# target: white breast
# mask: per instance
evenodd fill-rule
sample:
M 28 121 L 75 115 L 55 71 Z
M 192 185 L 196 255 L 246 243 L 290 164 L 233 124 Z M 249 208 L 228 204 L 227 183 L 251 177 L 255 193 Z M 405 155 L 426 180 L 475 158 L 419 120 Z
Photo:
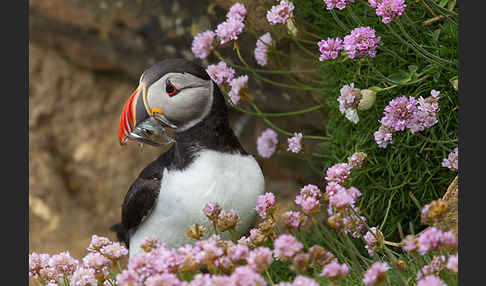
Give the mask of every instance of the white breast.
M 167 243 L 169 247 L 177 247 L 184 244 L 194 242 L 194 240 L 187 237 L 187 227 L 197 222 L 205 226 L 208 234 L 212 234 L 212 225 L 201 210 L 207 202 L 216 202 L 220 204 L 223 210 L 228 211 L 233 208 L 238 212 L 243 223 L 235 228 L 240 234 L 246 232 L 256 215 L 255 206 L 257 197 L 264 193 L 265 186 L 262 172 L 256 160 L 251 156 L 244 156 L 237 154 L 227 154 L 209 150 L 201 152 L 195 160 L 183 171 L 170 171 L 164 169 L 160 193 L 153 211 L 130 239 L 130 256 L 142 251 L 139 246 L 145 237 L 156 237 Z M 229 239 L 229 233 L 222 236 Z

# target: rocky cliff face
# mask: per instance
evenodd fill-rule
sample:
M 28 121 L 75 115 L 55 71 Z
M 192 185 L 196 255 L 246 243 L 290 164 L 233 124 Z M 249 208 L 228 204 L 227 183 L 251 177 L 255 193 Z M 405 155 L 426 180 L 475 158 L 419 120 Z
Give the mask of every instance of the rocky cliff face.
M 215 27 L 224 17 L 225 9 L 210 1 L 200 0 L 159 1 L 141 0 L 31 0 L 30 4 L 29 83 L 29 208 L 29 251 L 54 253 L 68 249 L 74 257 L 82 258 L 93 233 L 116 239 L 108 228 L 120 220 L 120 206 L 127 190 L 140 171 L 162 151 L 148 146 L 140 149 L 135 144 L 121 148 L 117 141 L 118 118 L 124 103 L 136 86 L 141 72 L 154 62 L 171 57 L 193 58 L 190 48 L 193 33 Z M 301 186 L 308 183 L 320 184 L 319 178 L 301 161 L 286 156 L 277 156 L 271 160 L 259 160 L 264 172 L 268 189 L 282 198 L 292 198 Z M 263 93 L 256 101 L 266 112 L 280 112 L 309 106 L 309 94 L 301 94 L 284 102 L 279 91 L 256 81 L 250 84 Z M 256 155 L 255 139 L 267 126 L 262 120 L 232 112 L 231 121 L 245 149 Z M 322 134 L 324 118 L 320 112 L 292 119 L 280 118 L 274 122 L 288 130 L 304 130 L 311 134 Z M 252 58 L 254 39 L 243 39 L 239 42 L 245 48 L 247 57 Z M 280 137 L 281 144 L 286 144 L 286 137 Z

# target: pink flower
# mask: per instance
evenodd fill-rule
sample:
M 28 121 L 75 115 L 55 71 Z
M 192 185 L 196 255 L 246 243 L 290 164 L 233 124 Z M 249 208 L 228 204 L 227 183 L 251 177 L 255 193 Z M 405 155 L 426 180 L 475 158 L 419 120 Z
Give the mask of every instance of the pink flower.
M 310 215 L 314 214 L 320 211 L 321 203 L 320 205 L 320 200 L 322 196 L 322 193 L 317 186 L 309 184 L 302 188 L 298 196 L 296 196 L 295 203 L 301 206 L 305 214 Z
M 219 85 L 220 85 L 224 83 L 229 83 L 233 78 L 235 73 L 234 69 L 228 66 L 227 66 L 225 62 L 220 61 L 218 64 L 213 64 L 208 66 L 206 70 L 206 71 L 213 80 Z
M 273 262 L 272 252 L 269 248 L 265 247 L 262 246 L 255 249 L 250 252 L 247 259 L 248 265 L 255 271 L 259 273 L 261 273 L 270 267 L 270 266 Z
M 257 41 L 256 43 L 256 47 L 254 50 L 254 56 L 257 62 L 260 66 L 265 66 L 267 63 L 268 50 L 270 45 L 272 44 L 272 39 L 271 34 L 267 32 L 267 33 L 263 34 Z
M 283 261 L 285 261 L 291 258 L 296 254 L 300 252 L 303 249 L 304 245 L 297 240 L 294 236 L 287 234 L 281 234 L 274 242 L 274 256 Z
M 266 285 L 266 282 L 264 278 L 259 274 L 254 271 L 250 266 L 246 265 L 244 266 L 240 266 L 235 269 L 231 276 L 232 283 L 229 285 L 240 286 L 262 286 Z
M 408 127 L 412 133 L 415 133 L 421 131 L 434 125 L 438 122 L 437 117 L 437 113 L 440 109 L 438 104 L 439 96 L 440 92 L 432 90 L 430 96 L 424 99 L 421 95 L 417 101 L 418 104 L 417 109 L 413 116 L 412 122 L 410 123 Z
M 29 255 L 29 276 L 38 279 L 38 272 L 42 269 L 48 267 L 48 263 L 50 258 L 50 254 L 40 254 L 33 252 Z
M 212 221 L 216 221 L 218 217 L 220 212 L 221 212 L 221 208 L 219 204 L 218 203 L 210 202 L 208 203 L 207 203 L 203 209 L 204 214 Z
M 140 277 L 138 273 L 132 269 L 128 268 L 129 269 L 124 269 L 121 273 L 117 274 L 116 278 L 117 280 L 117 284 L 115 285 L 122 286 L 133 286 L 133 285 L 137 286 L 141 286 L 143 285 L 141 281 Z
M 342 10 L 346 7 L 347 4 L 356 2 L 353 0 L 323 0 L 327 7 L 326 8 L 327 10 L 331 10 L 335 8 Z
M 145 252 L 149 252 L 154 249 L 162 247 L 166 247 L 166 244 L 161 242 L 158 238 L 148 237 L 147 237 L 143 239 L 140 245 L 140 246 Z
M 177 277 L 177 276 L 171 273 L 161 273 L 163 274 L 158 274 L 150 277 L 146 279 L 144 285 L 149 286 L 178 286 L 182 283 L 181 282 Z
M 72 286 L 79 286 L 94 285 L 98 285 L 98 281 L 95 276 L 95 270 L 90 268 L 79 267 L 73 274 L 70 280 L 69 281 L 69 285 Z
M 390 23 L 393 20 L 398 17 L 402 15 L 403 12 L 406 7 L 405 3 L 405 0 L 382 0 L 380 1 L 375 1 L 377 2 L 376 7 L 376 13 L 378 16 L 382 16 L 382 22 L 386 24 Z
M 334 280 L 341 279 L 349 273 L 349 270 L 346 264 L 340 264 L 335 260 L 333 260 L 333 261 L 325 265 L 321 274 L 319 275 L 325 277 L 331 280 Z
M 238 35 L 242 32 L 245 25 L 242 21 L 237 20 L 233 18 L 228 18 L 227 20 L 223 22 L 218 25 L 215 31 L 217 36 L 220 38 L 220 44 L 224 44 L 238 39 Z
M 263 195 L 261 195 L 257 198 L 256 207 L 257 208 L 255 208 L 259 215 L 262 219 L 266 219 L 268 214 L 272 211 L 275 204 L 275 197 L 273 193 L 269 192 L 268 192 Z
M 350 34 L 345 36 L 343 41 L 344 45 L 344 49 L 349 57 L 349 58 L 353 59 L 358 56 L 358 57 L 367 56 L 371 57 L 375 57 L 376 53 L 376 45 L 381 39 L 380 37 L 375 35 L 375 30 L 370 27 L 359 27 L 352 30 Z
M 108 274 L 108 268 L 112 265 L 112 261 L 111 261 L 107 258 L 101 254 L 97 252 L 91 252 L 86 255 L 83 259 L 83 265 L 84 267 L 92 269 L 99 273 L 103 273 Z
M 422 279 L 421 279 L 417 282 L 417 286 L 447 286 L 440 278 L 434 275 L 429 275 L 427 276 L 426 276 Z
M 457 171 L 458 169 L 458 147 L 457 147 L 450 153 L 449 153 L 448 157 L 443 159 L 442 164 L 443 167 L 446 167 L 453 171 Z
M 338 37 L 334 39 L 330 38 L 326 40 L 322 40 L 317 43 L 319 50 L 321 54 L 319 59 L 320 61 L 324 61 L 330 59 L 336 59 L 339 55 L 339 51 L 343 49 L 342 42 L 342 40 Z
M 458 273 L 458 254 L 453 255 L 449 256 L 446 267 L 451 270 L 457 273 Z
M 375 227 L 371 227 L 369 231 L 365 234 L 364 239 L 366 243 L 365 247 L 367 250 L 369 255 L 372 256 L 374 255 L 375 251 L 375 247 L 377 244 L 377 239 L 379 239 L 383 237 L 383 236 L 380 230 L 379 230 Z
M 101 237 L 93 234 L 89 247 L 86 249 L 91 252 L 96 251 L 98 251 L 103 247 L 112 243 L 109 239 L 105 237 Z
M 302 133 L 294 133 L 294 136 L 290 138 L 288 138 L 288 146 L 287 151 L 290 151 L 294 153 L 299 153 L 301 150 L 302 149 L 301 144 L 300 142 L 303 136 Z
M 293 12 L 294 6 L 293 4 L 287 1 L 283 0 L 281 0 L 279 4 L 275 6 L 274 6 L 268 11 L 266 15 L 268 22 L 272 25 L 285 23 L 287 20 L 293 16 Z
M 385 116 L 381 119 L 381 123 L 386 126 L 392 127 L 396 131 L 402 131 L 409 127 L 412 122 L 417 111 L 417 101 L 412 97 L 401 96 L 394 99 L 390 101 L 384 109 L 384 114 Z
M 204 59 L 208 56 L 210 52 L 214 49 L 213 44 L 215 36 L 215 32 L 208 30 L 207 31 L 201 32 L 196 35 L 193 40 L 191 49 L 196 58 Z
M 258 137 L 257 142 L 257 150 L 260 156 L 266 158 L 270 158 L 276 150 L 277 144 L 278 144 L 277 133 L 272 129 L 268 128 Z
M 408 235 L 403 239 L 402 243 L 402 247 L 404 251 L 408 252 L 415 251 L 417 248 L 418 247 L 417 242 L 414 236 L 412 235 Z
M 100 250 L 101 254 L 102 254 L 108 258 L 113 261 L 116 261 L 127 255 L 128 255 L 128 249 L 124 246 L 118 242 L 114 242 L 110 245 L 105 246 Z
M 366 286 L 370 286 L 375 285 L 379 283 L 384 280 L 386 272 L 389 268 L 388 264 L 385 262 L 375 262 L 365 273 L 363 278 L 363 282 Z
M 246 259 L 249 253 L 249 249 L 247 245 L 237 244 L 229 247 L 227 251 L 228 252 L 228 256 L 234 263 L 239 262 Z
M 374 132 L 374 138 L 376 142 L 380 148 L 386 148 L 388 144 L 393 143 L 393 133 L 395 132 L 394 128 L 389 126 L 381 125 L 378 131 Z
M 65 275 L 69 277 L 72 275 L 77 268 L 79 264 L 79 261 L 71 257 L 68 251 L 65 251 L 55 255 L 51 256 L 48 262 L 49 267 L 53 269 L 53 270 L 57 272 L 57 278 L 60 279 Z
M 318 284 L 314 279 L 307 277 L 303 275 L 297 275 L 291 285 L 294 286 L 319 286 L 319 282 Z
M 304 224 L 307 219 L 307 217 L 301 213 L 296 211 L 286 211 L 282 216 L 284 225 L 288 227 L 288 228 L 292 228 L 296 229 L 300 227 L 303 223 Z
M 240 94 L 246 89 L 248 81 L 248 77 L 247 75 L 243 75 L 233 79 L 228 83 L 231 87 L 231 89 L 228 94 L 232 100 L 232 101 L 235 105 L 239 103 L 240 98 Z
M 329 182 L 335 182 L 339 184 L 343 184 L 344 183 L 349 179 L 351 167 L 346 163 L 337 163 L 327 169 L 325 179 Z
M 240 223 L 239 216 L 237 212 L 233 209 L 231 209 L 227 214 L 223 209 L 220 213 L 217 220 L 216 225 L 219 231 L 223 232 L 234 228 Z
M 228 19 L 232 19 L 243 22 L 245 18 L 247 14 L 247 13 L 246 9 L 244 5 L 238 2 L 235 3 L 235 4 L 231 6 L 226 16 Z

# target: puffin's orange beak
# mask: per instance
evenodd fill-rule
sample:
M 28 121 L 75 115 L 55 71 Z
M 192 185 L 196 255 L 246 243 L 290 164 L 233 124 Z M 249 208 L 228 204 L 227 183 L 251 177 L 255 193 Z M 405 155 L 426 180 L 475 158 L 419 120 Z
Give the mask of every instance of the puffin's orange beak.
M 143 96 L 143 90 L 140 85 L 133 93 L 127 101 L 124 106 L 122 112 L 120 116 L 118 132 L 118 137 L 120 145 L 125 145 L 127 142 L 127 137 L 130 132 L 132 132 L 135 127 L 136 123 L 136 119 L 135 115 L 136 109 L 136 103 L 139 96 Z

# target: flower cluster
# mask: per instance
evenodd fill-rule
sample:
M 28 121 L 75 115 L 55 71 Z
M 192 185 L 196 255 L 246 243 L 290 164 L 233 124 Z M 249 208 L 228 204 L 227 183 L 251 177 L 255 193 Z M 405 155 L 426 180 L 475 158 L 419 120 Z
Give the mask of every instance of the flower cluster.
M 328 222 L 332 227 L 341 230 L 345 233 L 351 233 L 352 236 L 358 238 L 364 229 L 363 221 L 365 221 L 365 217 L 359 215 L 359 209 L 355 205 L 356 199 L 361 196 L 361 192 L 356 188 L 352 186 L 348 188 L 346 186 L 349 179 L 352 167 L 347 163 L 337 163 L 327 169 L 325 178 L 327 182 L 326 188 L 325 199 L 329 201 L 328 216 L 329 214 Z M 353 165 L 353 167 L 358 167 L 357 165 Z M 355 155 L 359 157 L 363 155 Z
M 381 16 L 382 18 L 382 22 L 386 24 L 390 23 L 392 21 L 396 18 L 402 15 L 403 12 L 406 7 L 405 0 L 367 0 L 372 8 L 376 9 L 376 15 Z
M 457 239 L 453 232 L 449 231 L 445 232 L 435 227 L 428 228 L 416 237 L 412 235 L 407 235 L 402 242 L 403 246 L 402 245 L 403 250 L 408 252 L 415 251 L 422 255 L 435 250 L 446 250 L 451 251 L 457 249 Z
M 353 59 L 356 57 L 362 57 L 364 56 L 375 57 L 376 53 L 376 47 L 378 43 L 381 39 L 381 37 L 375 35 L 375 30 L 367 26 L 354 28 L 350 33 L 350 34 L 345 36 L 343 42 L 343 48 L 349 58 Z
M 229 230 L 233 230 L 237 225 L 241 223 L 238 213 L 232 209 L 228 212 L 223 211 L 218 203 L 211 202 L 204 205 L 203 212 L 209 220 L 213 222 L 214 225 L 219 231 L 224 232 Z M 205 229 L 199 229 L 196 231 L 200 231 L 204 232 Z
M 446 167 L 453 171 L 457 171 L 458 169 L 458 147 L 457 147 L 450 153 L 449 153 L 448 157 L 443 159 L 442 164 L 443 167 Z
M 279 4 L 274 6 L 267 12 L 266 17 L 270 25 L 282 24 L 284 23 L 293 16 L 294 4 L 285 0 L 281 0 Z
M 191 49 L 194 55 L 198 58 L 202 59 L 206 58 L 213 49 L 214 49 L 213 45 L 216 34 L 212 31 L 208 30 L 207 31 L 201 32 L 196 35 L 193 40 Z
M 343 40 L 338 37 L 334 39 L 330 38 L 326 40 L 322 40 L 317 43 L 319 50 L 321 54 L 319 59 L 320 61 L 324 61 L 330 59 L 336 59 L 339 55 L 339 51 L 343 49 L 342 41 Z
M 260 136 L 257 139 L 257 150 L 260 156 L 266 158 L 270 158 L 276 150 L 278 142 L 278 135 L 273 129 L 269 128 L 266 129 L 266 130 L 262 132 Z
M 307 215 L 313 215 L 320 212 L 321 205 L 320 200 L 322 196 L 322 193 L 316 185 L 308 184 L 301 189 L 299 195 L 296 196 L 295 201 L 296 204 L 301 206 L 303 211 Z
M 354 87 L 354 83 L 343 86 L 340 90 L 340 95 L 337 99 L 339 105 L 339 109 L 341 113 L 345 115 L 346 118 L 355 124 L 359 122 L 359 118 L 357 110 L 365 110 L 370 108 L 374 102 L 376 97 L 376 92 L 366 89 L 361 90 Z
M 326 9 L 329 10 L 336 8 L 340 10 L 344 9 L 349 3 L 353 3 L 356 1 L 352 0 L 323 0 L 323 1 L 326 5 Z
M 381 231 L 375 227 L 371 227 L 369 231 L 364 235 L 364 239 L 366 244 L 365 247 L 368 252 L 369 256 L 373 256 L 375 252 L 383 247 L 383 243 L 384 239 L 383 235 Z
M 300 228 L 307 220 L 307 215 L 306 217 L 303 213 L 296 211 L 286 211 L 282 216 L 284 225 L 289 229 L 293 229 L 295 230 Z
M 418 272 L 416 276 L 416 280 L 419 281 L 429 275 L 439 276 L 441 271 L 445 268 L 446 264 L 446 257 L 443 255 L 436 255 L 438 256 L 434 256 L 430 263 L 426 265 Z
M 128 250 L 118 242 L 112 242 L 107 238 L 93 235 L 89 247 L 86 249 L 90 252 L 82 259 L 82 263 L 70 256 L 69 252 L 63 252 L 51 256 L 48 254 L 38 254 L 34 252 L 29 255 L 29 276 L 39 280 L 42 283 L 49 285 L 57 285 L 58 281 L 62 281 L 65 279 L 72 285 L 98 285 L 98 281 L 104 282 L 110 280 L 110 271 L 115 264 L 122 258 L 128 254 Z
M 240 101 L 241 95 L 245 93 L 248 83 L 248 77 L 247 75 L 243 75 L 233 79 L 229 82 L 231 89 L 228 94 L 235 105 Z
M 267 63 L 268 50 L 272 43 L 272 39 L 271 34 L 267 32 L 261 36 L 259 38 L 256 43 L 256 47 L 254 50 L 254 56 L 257 63 L 257 64 L 261 66 L 265 66 Z
M 367 157 L 367 154 L 363 152 L 355 152 L 357 153 L 353 153 L 352 156 L 348 157 L 348 164 L 351 169 L 356 168 L 358 169 L 362 168 L 365 161 Z
M 380 148 L 386 148 L 388 144 L 393 142 L 393 136 L 395 132 L 405 130 L 406 127 L 413 133 L 423 130 L 436 124 L 437 122 L 436 114 L 439 109 L 438 101 L 439 97 L 439 91 L 431 90 L 431 96 L 424 99 L 420 96 L 419 101 L 412 97 L 401 96 L 390 101 L 384 110 L 384 117 L 380 120 L 381 126 L 374 134 L 375 140 Z
M 239 35 L 243 30 L 245 26 L 243 22 L 245 18 L 247 13 L 246 9 L 243 4 L 237 2 L 230 8 L 226 16 L 226 20 L 218 25 L 215 31 L 220 40 L 220 44 L 225 44 L 231 41 L 237 40 Z
M 287 139 L 288 145 L 287 151 L 290 151 L 294 153 L 299 153 L 301 150 L 302 149 L 301 142 L 303 136 L 302 133 L 294 133 L 294 136 L 292 137 Z
M 257 212 L 262 219 L 266 219 L 268 215 L 271 215 L 274 209 L 275 203 L 275 196 L 272 192 L 268 192 L 263 195 L 259 196 L 256 203 L 256 208 L 255 208 Z
M 384 280 L 386 276 L 386 272 L 390 269 L 389 265 L 385 262 L 375 262 L 366 272 L 364 275 L 363 279 L 363 283 L 367 286 L 369 286 L 376 285 L 380 283 Z
M 340 264 L 335 260 L 324 266 L 322 273 L 319 275 L 322 276 L 326 277 L 332 281 L 336 280 L 341 279 L 349 273 L 349 270 L 346 264 Z
M 223 84 L 228 83 L 233 79 L 235 74 L 235 70 L 227 65 L 225 62 L 221 61 L 217 64 L 212 64 L 207 67 L 206 71 L 212 79 L 213 80 L 219 85 Z

